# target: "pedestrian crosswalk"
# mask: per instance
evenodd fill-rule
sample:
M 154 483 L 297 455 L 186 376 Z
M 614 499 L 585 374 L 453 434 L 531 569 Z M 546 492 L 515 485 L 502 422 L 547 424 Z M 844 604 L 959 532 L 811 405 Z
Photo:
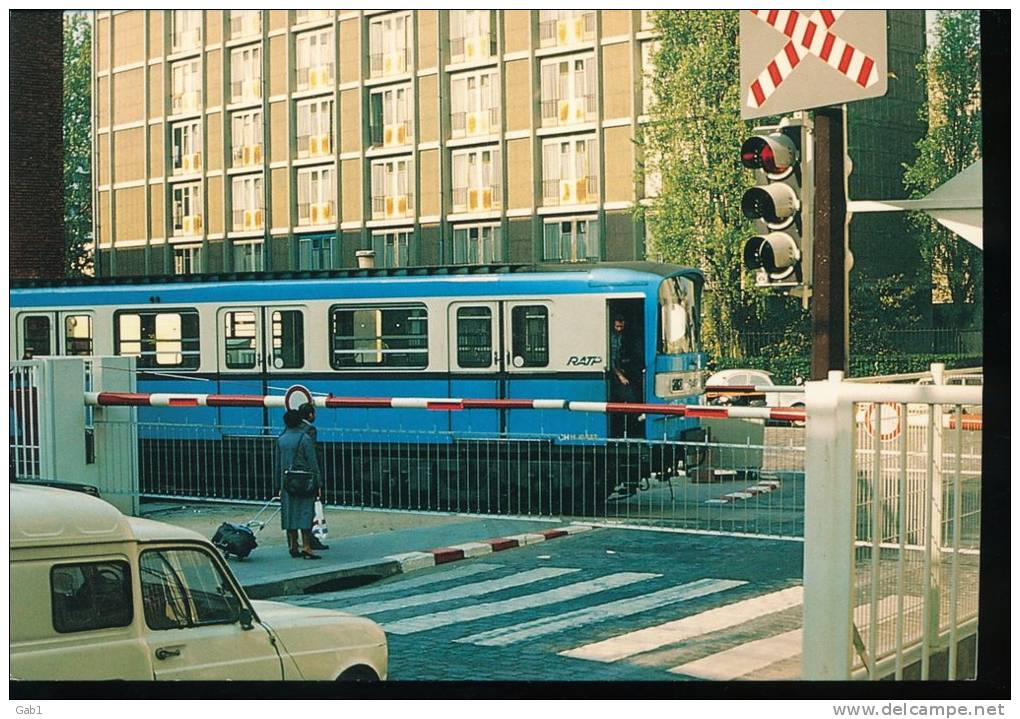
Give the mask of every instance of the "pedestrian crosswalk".
M 493 563 L 477 563 L 386 582 L 378 586 L 299 598 L 302 604 L 325 605 L 374 618 L 394 641 L 396 637 L 426 636 L 432 647 L 438 642 L 487 650 L 518 650 L 546 653 L 576 667 L 634 667 L 660 673 L 662 678 L 751 679 L 762 670 L 772 671 L 768 678 L 777 678 L 775 666 L 796 668 L 801 646 L 800 608 L 804 597 L 801 585 L 770 591 L 744 579 L 718 576 L 672 580 L 662 573 L 630 571 L 599 572 L 591 568 L 556 566 L 514 568 Z

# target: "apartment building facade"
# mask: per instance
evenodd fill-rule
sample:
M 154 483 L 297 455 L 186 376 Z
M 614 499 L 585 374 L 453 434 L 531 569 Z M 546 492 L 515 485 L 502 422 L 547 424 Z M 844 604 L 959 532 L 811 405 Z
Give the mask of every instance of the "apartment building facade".
M 655 178 L 640 179 L 640 146 L 635 142 L 652 98 L 646 76 L 656 39 L 648 10 L 434 10 L 404 11 L 264 10 L 97 11 L 94 36 L 94 162 L 96 265 L 99 276 L 335 268 L 356 266 L 358 250 L 374 249 L 377 266 L 644 259 L 649 242 L 634 208 L 657 192 Z M 867 151 L 853 177 L 856 196 L 872 195 L 902 171 L 902 155 L 924 131 L 914 111 L 924 92 L 912 71 L 924 48 L 923 12 L 889 11 L 893 104 L 883 99 L 850 107 L 851 151 Z
M 411 11 L 150 11 L 96 12 L 94 52 L 97 274 L 114 275 L 354 267 L 358 250 L 375 249 L 377 266 L 433 264 L 637 259 L 644 257 L 644 232 L 633 210 L 646 194 L 634 179 L 640 158 L 634 140 L 650 99 L 643 78 L 655 38 L 647 11 L 431 10 Z

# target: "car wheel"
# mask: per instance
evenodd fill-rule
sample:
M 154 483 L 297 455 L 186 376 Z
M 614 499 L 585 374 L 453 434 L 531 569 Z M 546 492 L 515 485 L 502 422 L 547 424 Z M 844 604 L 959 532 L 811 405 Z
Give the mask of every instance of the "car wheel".
M 341 682 L 378 682 L 379 678 L 375 671 L 370 667 L 363 665 L 357 665 L 346 670 L 338 676 L 336 681 Z

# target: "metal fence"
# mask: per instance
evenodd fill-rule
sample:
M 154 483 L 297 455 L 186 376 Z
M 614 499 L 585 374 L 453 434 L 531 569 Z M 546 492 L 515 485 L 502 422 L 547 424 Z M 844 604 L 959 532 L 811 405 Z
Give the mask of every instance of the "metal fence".
M 9 465 L 14 476 L 36 478 L 41 476 L 41 449 L 38 398 L 39 375 L 46 370 L 40 361 L 20 361 L 12 364 L 9 370 Z
M 890 351 L 911 354 L 979 355 L 983 352 L 983 331 L 979 329 L 924 328 L 916 329 L 888 330 L 880 333 L 877 337 L 869 338 L 869 344 L 883 347 Z M 744 357 L 758 357 L 772 354 L 776 345 L 789 339 L 782 332 L 741 332 L 739 336 L 739 346 Z
M 800 538 L 803 533 L 803 429 L 792 429 L 783 446 L 734 444 L 616 439 L 567 444 L 552 436 L 530 435 L 487 436 L 437 431 L 417 432 L 370 426 L 355 432 L 328 427 L 325 415 L 317 433 L 323 477 L 323 499 L 328 505 L 430 512 L 532 516 L 559 516 L 731 534 Z M 102 422 L 107 437 L 137 432 L 141 495 L 164 498 L 266 501 L 279 492 L 273 452 L 279 428 L 175 423 Z

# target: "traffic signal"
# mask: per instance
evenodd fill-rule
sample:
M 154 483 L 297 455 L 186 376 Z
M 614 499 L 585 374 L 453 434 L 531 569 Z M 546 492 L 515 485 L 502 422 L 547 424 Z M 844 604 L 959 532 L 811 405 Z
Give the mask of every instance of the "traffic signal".
M 811 173 L 811 130 L 806 118 L 786 118 L 777 126 L 756 128 L 754 135 L 743 142 L 740 152 L 742 165 L 754 172 L 756 185 L 745 191 L 741 203 L 742 214 L 755 221 L 756 234 L 746 240 L 743 250 L 744 267 L 756 273 L 756 283 L 760 286 L 778 287 L 806 298 L 810 295 L 812 250 L 811 239 L 813 184 Z

